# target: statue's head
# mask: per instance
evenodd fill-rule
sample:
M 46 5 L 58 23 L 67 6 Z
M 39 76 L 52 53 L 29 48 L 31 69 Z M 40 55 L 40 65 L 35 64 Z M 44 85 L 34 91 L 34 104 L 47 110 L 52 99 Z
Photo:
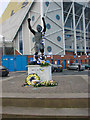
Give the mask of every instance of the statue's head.
M 42 31 L 42 29 L 41 25 L 37 25 L 37 31 L 40 32 Z

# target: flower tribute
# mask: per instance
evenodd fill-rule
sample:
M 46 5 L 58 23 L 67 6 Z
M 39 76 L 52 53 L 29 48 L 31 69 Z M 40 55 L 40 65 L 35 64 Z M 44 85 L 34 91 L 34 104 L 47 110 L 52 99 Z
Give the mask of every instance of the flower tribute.
M 35 73 L 31 73 L 33 74 L 29 74 L 26 78 L 24 86 L 26 87 L 30 86 L 37 87 L 46 86 L 44 87 L 53 86 L 57 86 L 58 84 L 56 81 L 52 80 L 47 81 L 47 80 L 44 81 L 39 79 L 41 78 Z M 30 61 L 32 62 L 28 63 L 28 65 L 40 65 L 41 69 L 40 67 L 40 70 L 43 71 L 43 67 L 50 66 L 50 63 L 49 63 L 45 60 L 38 59 L 38 61 L 36 64 L 35 61 Z M 37 63 L 38 63 L 39 64 L 37 64 Z

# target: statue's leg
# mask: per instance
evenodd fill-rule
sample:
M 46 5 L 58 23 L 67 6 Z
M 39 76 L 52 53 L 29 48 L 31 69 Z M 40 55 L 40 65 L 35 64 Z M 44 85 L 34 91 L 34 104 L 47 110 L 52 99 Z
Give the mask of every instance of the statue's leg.
M 45 60 L 44 49 L 44 45 L 42 43 L 40 46 L 41 58 L 43 60 Z
M 37 62 L 38 60 L 38 52 L 35 52 L 35 58 Z
M 35 44 L 35 58 L 37 62 L 38 60 L 38 58 L 39 46 L 38 44 Z

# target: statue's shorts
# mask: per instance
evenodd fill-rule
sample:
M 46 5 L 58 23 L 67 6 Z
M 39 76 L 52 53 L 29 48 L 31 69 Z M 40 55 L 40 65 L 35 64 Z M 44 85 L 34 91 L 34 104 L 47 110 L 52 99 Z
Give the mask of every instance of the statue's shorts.
M 36 43 L 34 47 L 35 47 L 35 54 L 37 52 L 38 53 L 40 49 L 40 53 L 41 51 L 43 54 L 44 50 L 44 45 L 41 43 Z

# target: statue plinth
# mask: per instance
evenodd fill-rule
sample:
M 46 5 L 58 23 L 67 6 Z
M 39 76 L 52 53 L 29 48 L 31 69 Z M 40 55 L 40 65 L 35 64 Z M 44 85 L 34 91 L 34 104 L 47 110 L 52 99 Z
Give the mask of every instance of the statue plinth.
M 28 75 L 34 73 L 36 73 L 40 78 L 40 80 L 45 81 L 49 82 L 47 81 L 51 80 L 52 80 L 51 66 L 46 66 L 42 67 L 39 65 L 28 65 Z

